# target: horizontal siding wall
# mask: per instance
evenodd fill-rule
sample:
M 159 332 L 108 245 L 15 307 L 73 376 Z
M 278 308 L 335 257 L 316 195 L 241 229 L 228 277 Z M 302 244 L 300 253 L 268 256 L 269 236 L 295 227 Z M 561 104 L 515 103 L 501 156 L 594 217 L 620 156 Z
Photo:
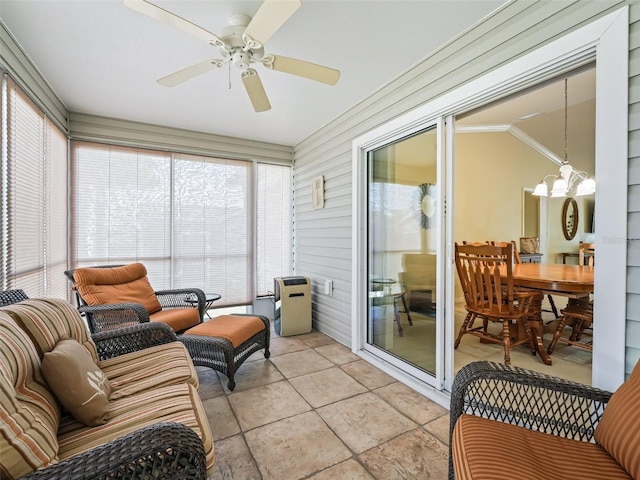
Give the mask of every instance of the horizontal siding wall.
M 640 358 L 640 4 L 632 3 L 630 7 L 629 56 L 629 163 L 628 218 L 627 271 L 627 317 L 626 340 L 626 362 L 625 371 L 627 376 Z
M 293 157 L 293 147 L 223 136 L 144 123 L 71 112 L 69 116 L 70 137 L 75 140 L 82 140 L 138 147 L 143 147 L 168 151 L 205 155 L 233 159 L 248 159 L 271 163 L 285 164 L 290 165 Z
M 294 156 L 295 226 L 295 274 L 311 277 L 313 284 L 313 326 L 346 345 L 351 345 L 352 242 L 352 142 L 355 138 L 392 119 L 411 110 L 592 21 L 620 7 L 626 2 L 604 1 L 542 2 L 512 2 L 452 42 L 427 57 L 408 71 L 296 146 Z M 311 179 L 319 174 L 325 176 L 325 209 L 313 210 L 311 206 Z M 334 296 L 323 295 L 321 286 L 326 278 L 334 281 Z M 640 297 L 636 311 L 640 322 Z M 637 224 L 640 231 L 640 208 Z M 640 282 L 636 283 L 640 294 Z M 636 348 L 640 340 L 637 335 Z

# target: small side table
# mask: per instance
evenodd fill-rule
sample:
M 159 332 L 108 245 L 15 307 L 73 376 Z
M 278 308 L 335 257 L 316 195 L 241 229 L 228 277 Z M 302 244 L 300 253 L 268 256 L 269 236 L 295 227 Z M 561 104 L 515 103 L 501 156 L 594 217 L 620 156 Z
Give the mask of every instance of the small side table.
M 221 295 L 216 293 L 205 293 L 205 313 L 209 319 L 213 318 L 209 315 L 208 310 L 212 307 L 213 303 L 221 298 Z M 197 299 L 193 298 L 190 298 L 185 301 L 188 303 L 194 304 L 197 303 Z

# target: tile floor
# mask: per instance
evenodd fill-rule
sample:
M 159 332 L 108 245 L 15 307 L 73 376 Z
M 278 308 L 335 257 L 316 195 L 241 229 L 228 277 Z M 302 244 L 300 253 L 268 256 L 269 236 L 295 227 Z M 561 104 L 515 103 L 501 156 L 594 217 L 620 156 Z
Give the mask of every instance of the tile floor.
M 233 392 L 228 391 L 226 377 L 208 368 L 198 367 L 200 391 L 213 433 L 216 453 L 215 469 L 209 480 L 278 479 L 348 480 L 445 479 L 447 474 L 449 416 L 446 410 L 351 353 L 349 349 L 316 331 L 309 334 L 289 337 L 279 337 L 272 332 L 271 356 L 268 360 L 258 351 L 244 364 L 236 375 L 237 386 Z

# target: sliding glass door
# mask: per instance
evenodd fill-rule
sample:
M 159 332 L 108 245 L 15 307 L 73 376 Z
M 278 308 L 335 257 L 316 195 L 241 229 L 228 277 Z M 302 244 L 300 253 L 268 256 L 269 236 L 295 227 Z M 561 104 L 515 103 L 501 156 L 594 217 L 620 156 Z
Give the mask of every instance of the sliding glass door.
M 368 240 L 367 269 L 368 293 L 366 349 L 392 363 L 400 365 L 431 384 L 436 380 L 441 365 L 440 344 L 443 305 L 437 294 L 442 289 L 441 278 L 438 274 L 438 257 L 442 249 L 442 191 L 439 156 L 442 143 L 439 139 L 441 129 L 435 124 L 420 131 L 370 150 L 366 154 L 368 212 L 367 217 Z

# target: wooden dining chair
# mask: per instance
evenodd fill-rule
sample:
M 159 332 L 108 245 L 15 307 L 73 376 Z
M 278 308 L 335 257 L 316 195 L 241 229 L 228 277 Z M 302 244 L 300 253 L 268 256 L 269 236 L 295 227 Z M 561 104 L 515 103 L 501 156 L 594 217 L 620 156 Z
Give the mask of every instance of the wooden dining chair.
M 552 338 L 546 353 L 552 354 L 558 342 L 584 349 L 584 350 L 593 351 L 592 342 L 593 336 L 587 330 L 592 330 L 593 318 L 593 304 L 586 298 L 571 302 L 565 309 L 561 310 L 562 315 Z M 565 328 L 571 327 L 570 333 L 566 337 Z
M 542 309 L 542 311 L 553 313 L 555 319 L 559 318 L 558 311 L 553 298 L 551 294 L 547 294 L 547 298 L 551 309 Z M 514 263 L 518 264 L 522 263 L 521 260 L 516 243 L 513 239 L 509 242 L 512 244 L 514 253 Z M 502 246 L 506 246 L 508 242 L 504 242 L 490 241 L 486 243 L 493 245 Z
M 503 246 L 474 243 L 459 245 L 456 241 L 455 248 L 455 263 L 464 294 L 467 313 L 453 347 L 457 349 L 464 334 L 471 334 L 492 343 L 498 343 L 504 345 L 504 359 L 506 364 L 510 365 L 510 347 L 528 343 L 535 355 L 535 346 L 527 320 L 533 300 L 542 301 L 542 293 L 535 291 L 516 291 L 513 276 L 513 245 L 509 242 Z M 495 335 L 485 330 L 484 325 L 473 327 L 476 318 L 488 321 L 502 323 L 502 333 Z M 522 338 L 517 338 L 518 322 L 522 322 L 526 333 Z
M 579 245 L 579 265 L 583 265 L 594 266 L 595 254 L 595 243 L 587 243 L 581 241 Z
M 587 297 L 584 298 L 570 301 L 567 307 L 561 311 L 562 316 L 554 332 L 554 336 L 547 349 L 547 353 L 552 354 L 558 342 L 584 349 L 592 352 L 592 333 L 589 339 L 583 341 L 583 336 L 587 336 L 592 329 L 593 321 L 593 302 Z M 593 266 L 595 258 L 595 244 L 581 241 L 579 245 L 579 265 L 584 266 Z M 566 327 L 571 327 L 570 333 L 565 333 Z

